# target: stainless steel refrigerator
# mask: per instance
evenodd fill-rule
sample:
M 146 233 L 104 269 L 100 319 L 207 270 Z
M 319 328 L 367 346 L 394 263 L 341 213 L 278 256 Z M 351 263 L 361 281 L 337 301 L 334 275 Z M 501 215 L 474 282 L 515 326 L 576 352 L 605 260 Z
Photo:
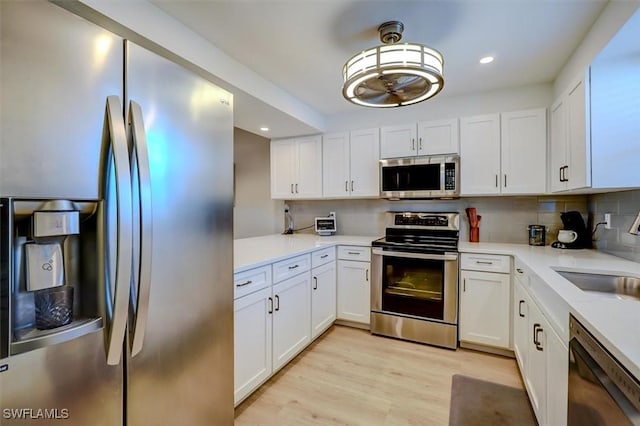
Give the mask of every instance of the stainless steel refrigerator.
M 99 27 L 54 4 L 43 1 L 14 2 L 0 1 L 1 37 L 0 190 L 0 423 L 86 425 L 233 424 L 233 345 L 232 248 L 233 146 L 232 95 L 171 61 Z

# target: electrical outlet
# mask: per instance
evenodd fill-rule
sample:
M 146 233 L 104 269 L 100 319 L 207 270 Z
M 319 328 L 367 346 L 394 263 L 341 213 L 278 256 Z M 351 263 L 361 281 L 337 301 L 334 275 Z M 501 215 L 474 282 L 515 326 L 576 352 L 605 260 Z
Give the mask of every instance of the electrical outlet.
M 633 235 L 640 235 L 640 212 L 639 212 L 631 227 L 628 232 Z
M 605 213 L 604 215 L 605 229 L 611 229 L 611 214 L 609 213 Z

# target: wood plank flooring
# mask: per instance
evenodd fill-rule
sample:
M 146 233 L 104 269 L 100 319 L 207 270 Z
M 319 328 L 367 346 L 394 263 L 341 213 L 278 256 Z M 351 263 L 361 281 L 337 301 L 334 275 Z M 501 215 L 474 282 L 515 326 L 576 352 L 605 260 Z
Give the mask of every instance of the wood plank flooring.
M 335 325 L 235 409 L 235 425 L 448 425 L 451 379 L 454 374 L 461 374 L 520 388 L 524 388 L 514 359 L 462 349 L 454 351 L 372 335 L 367 331 Z

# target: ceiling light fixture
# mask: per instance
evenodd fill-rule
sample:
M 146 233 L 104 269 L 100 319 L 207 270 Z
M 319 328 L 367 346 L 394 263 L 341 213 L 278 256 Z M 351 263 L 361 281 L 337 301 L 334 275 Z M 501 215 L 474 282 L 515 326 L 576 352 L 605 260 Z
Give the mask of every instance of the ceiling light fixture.
M 372 107 L 398 107 L 417 103 L 433 97 L 441 91 L 444 85 L 443 72 L 443 56 L 437 51 L 419 44 L 409 43 L 396 44 L 401 40 L 404 26 L 400 21 L 390 21 L 379 25 L 380 40 L 386 44 L 362 51 L 347 61 L 343 68 L 343 77 L 344 81 L 342 89 L 343 96 L 352 103 Z
M 260 127 L 260 130 L 264 132 L 270 131 L 269 130 L 269 128 L 267 127 Z
M 478 61 L 482 64 L 488 64 L 494 61 L 494 57 L 492 56 L 487 56 L 482 58 Z

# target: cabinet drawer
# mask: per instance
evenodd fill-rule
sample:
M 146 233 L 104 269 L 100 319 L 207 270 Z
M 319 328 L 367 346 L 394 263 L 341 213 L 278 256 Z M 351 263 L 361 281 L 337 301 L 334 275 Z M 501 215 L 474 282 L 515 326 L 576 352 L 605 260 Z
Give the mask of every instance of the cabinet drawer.
M 462 253 L 461 258 L 461 269 L 468 270 L 484 271 L 488 272 L 509 273 L 511 272 L 511 267 L 510 256 L 502 255 L 478 254 L 466 253 Z
M 335 254 L 335 247 L 331 247 L 324 249 L 313 252 L 311 255 L 312 261 L 311 259 L 312 268 L 328 263 L 335 260 L 336 255 Z
M 369 261 L 371 260 L 371 252 L 370 247 L 356 246 L 338 246 L 338 258 L 342 260 Z
M 294 257 L 277 262 L 273 264 L 273 282 L 276 283 L 304 272 L 310 270 L 311 260 L 311 256 L 308 254 Z
M 234 274 L 234 299 L 241 297 L 267 287 L 271 285 L 271 265 L 265 266 L 238 273 Z

